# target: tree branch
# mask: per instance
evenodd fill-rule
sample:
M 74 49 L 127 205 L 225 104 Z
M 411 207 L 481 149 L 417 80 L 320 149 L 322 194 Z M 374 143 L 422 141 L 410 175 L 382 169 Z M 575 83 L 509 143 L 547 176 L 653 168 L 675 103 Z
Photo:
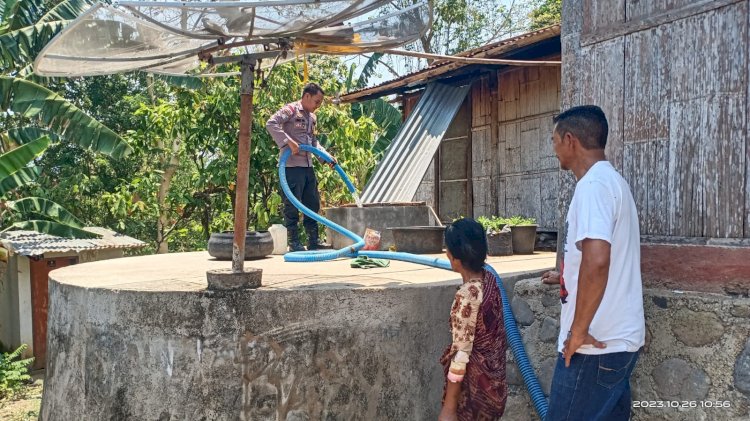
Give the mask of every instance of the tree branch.
M 387 63 L 381 59 L 378 59 L 377 62 L 381 64 L 393 75 L 398 78 L 399 77 L 401 77 L 401 75 Z

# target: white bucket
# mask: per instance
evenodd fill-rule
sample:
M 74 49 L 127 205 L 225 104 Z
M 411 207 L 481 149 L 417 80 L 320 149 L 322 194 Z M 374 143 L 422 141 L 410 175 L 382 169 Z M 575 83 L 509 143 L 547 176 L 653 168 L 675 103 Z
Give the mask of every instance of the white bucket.
M 279 224 L 273 224 L 268 230 L 272 237 L 274 245 L 273 254 L 278 255 L 284 255 L 287 251 L 287 229 L 283 225 Z

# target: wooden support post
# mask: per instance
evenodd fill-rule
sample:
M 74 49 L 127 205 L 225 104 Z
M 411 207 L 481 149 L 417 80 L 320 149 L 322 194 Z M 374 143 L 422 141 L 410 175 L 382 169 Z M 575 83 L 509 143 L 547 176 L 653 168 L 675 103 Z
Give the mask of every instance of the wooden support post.
M 242 273 L 244 269 L 245 241 L 247 226 L 249 171 L 251 143 L 251 134 L 253 111 L 254 70 L 256 59 L 244 55 L 241 61 L 241 98 L 240 121 L 238 148 L 237 177 L 235 189 L 235 205 L 233 251 L 232 256 L 232 272 L 237 273 Z

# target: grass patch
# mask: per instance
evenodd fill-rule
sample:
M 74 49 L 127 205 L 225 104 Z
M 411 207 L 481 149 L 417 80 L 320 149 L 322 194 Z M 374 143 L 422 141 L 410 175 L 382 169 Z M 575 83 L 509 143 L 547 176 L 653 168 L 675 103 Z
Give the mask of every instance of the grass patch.
M 0 400 L 0 420 L 9 421 L 18 421 L 37 420 L 39 416 L 43 387 L 43 382 L 41 378 L 32 383 L 24 386 L 13 395 Z

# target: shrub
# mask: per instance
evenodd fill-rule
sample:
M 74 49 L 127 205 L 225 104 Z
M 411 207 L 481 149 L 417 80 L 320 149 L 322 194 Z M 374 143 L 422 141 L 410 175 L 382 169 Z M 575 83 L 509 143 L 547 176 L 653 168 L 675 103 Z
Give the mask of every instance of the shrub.
M 521 216 L 514 216 L 512 217 L 507 219 L 507 221 L 508 225 L 513 226 L 535 225 L 537 223 L 536 222 L 535 218 L 528 218 Z
M 23 359 L 20 358 L 22 352 L 28 347 L 25 343 L 13 352 L 0 354 L 0 399 L 13 395 L 26 384 L 31 378 L 29 374 L 29 365 L 33 362 L 33 358 Z
M 495 233 L 502 231 L 503 227 L 509 223 L 506 218 L 495 216 L 487 217 L 481 216 L 476 219 L 483 227 L 488 234 Z

